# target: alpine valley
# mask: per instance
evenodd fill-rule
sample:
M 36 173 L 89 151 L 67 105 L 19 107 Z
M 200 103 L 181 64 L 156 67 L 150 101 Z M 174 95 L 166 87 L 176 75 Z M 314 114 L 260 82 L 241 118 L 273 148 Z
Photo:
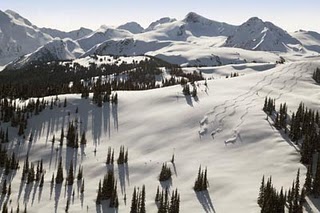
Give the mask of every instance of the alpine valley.
M 16 12 L 9 10 L 0 12 L 0 203 L 2 212 L 52 212 L 197 213 L 201 212 L 212 213 L 285 213 L 320 212 L 320 118 L 319 114 L 320 96 L 320 34 L 313 31 L 299 30 L 295 32 L 287 32 L 273 23 L 253 17 L 238 26 L 211 20 L 193 12 L 188 13 L 182 21 L 167 16 L 154 21 L 146 28 L 133 21 L 116 27 L 103 25 L 98 29 L 92 30 L 83 27 L 69 32 L 36 26 Z

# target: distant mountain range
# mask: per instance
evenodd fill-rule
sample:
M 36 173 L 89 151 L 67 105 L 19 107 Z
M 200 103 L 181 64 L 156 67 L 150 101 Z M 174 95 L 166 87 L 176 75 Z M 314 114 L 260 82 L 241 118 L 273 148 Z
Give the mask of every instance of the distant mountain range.
M 84 28 L 68 32 L 47 28 L 39 28 L 14 11 L 8 10 L 4 12 L 0 11 L 0 66 L 10 63 L 9 68 L 16 69 L 29 64 L 61 60 L 69 60 L 92 55 L 151 55 L 176 64 L 191 65 L 212 66 L 229 63 L 240 63 L 251 61 L 273 62 L 279 55 L 283 55 L 290 59 L 291 55 L 310 56 L 320 54 L 320 36 L 317 32 L 301 31 L 289 33 L 270 22 L 266 22 L 256 17 L 251 18 L 240 26 L 236 26 L 211 20 L 192 12 L 187 14 L 183 20 L 178 20 L 166 17 L 153 22 L 145 29 L 136 22 L 130 22 L 117 27 L 102 26 L 94 31 Z

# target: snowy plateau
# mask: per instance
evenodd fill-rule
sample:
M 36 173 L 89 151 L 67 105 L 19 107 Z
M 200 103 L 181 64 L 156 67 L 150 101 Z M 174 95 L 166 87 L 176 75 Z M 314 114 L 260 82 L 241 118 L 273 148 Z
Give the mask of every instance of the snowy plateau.
M 180 213 L 256 213 L 262 211 L 257 202 L 262 177 L 272 177 L 272 183 L 276 189 L 290 190 L 300 168 L 300 188 L 304 184 L 307 171 L 306 165 L 301 163 L 301 144 L 293 142 L 286 132 L 275 127 L 273 116 L 269 116 L 262 110 L 266 97 L 271 97 L 276 103 L 275 108 L 278 112 L 281 103 L 286 103 L 290 118 L 302 102 L 309 109 L 318 111 L 320 103 L 320 85 L 313 79 L 316 69 L 320 67 L 320 33 L 301 30 L 289 33 L 272 23 L 254 17 L 239 26 L 211 20 L 191 12 L 182 20 L 166 17 L 153 22 L 145 29 L 136 22 L 130 22 L 117 27 L 103 25 L 97 30 L 82 28 L 70 32 L 38 27 L 14 11 L 0 11 L 0 78 L 5 77 L 41 66 L 50 67 L 54 64 L 77 73 L 77 66 L 86 69 L 113 66 L 117 67 L 126 66 L 131 68 L 121 73 L 92 77 L 94 83 L 100 82 L 96 79 L 125 81 L 130 74 L 138 71 L 135 65 L 154 60 L 160 64 L 155 79 L 156 88 L 130 90 L 123 89 L 111 92 L 117 94 L 118 100 L 114 103 L 107 101 L 100 106 L 93 102 L 94 95 L 91 91 L 85 99 L 81 93 L 72 93 L 47 95 L 38 99 L 47 106 L 38 113 L 31 111 L 22 135 L 18 136 L 18 128 L 12 126 L 12 120 L 3 121 L 6 94 L 1 94 L 1 118 L 0 129 L 8 132 L 9 142 L 1 144 L 10 157 L 14 152 L 20 167 L 7 173 L 2 165 L 0 172 L 0 207 L 15 211 L 19 207 L 21 213 L 25 209 L 29 212 L 111 212 L 128 213 L 132 211 L 132 198 L 135 188 L 139 193 L 145 185 L 145 208 L 148 213 L 159 212 L 159 203 L 155 202 L 157 188 L 168 190 L 170 203 L 172 193 L 177 189 L 180 197 Z M 119 207 L 110 207 L 110 199 L 97 204 L 97 194 L 99 183 L 111 169 L 113 171 Z M 181 84 L 163 87 L 164 83 L 175 75 L 170 72 L 170 66 L 181 69 L 184 74 L 176 78 L 180 80 L 189 74 L 201 74 L 203 79 L 189 85 L 197 91 L 196 95 L 185 95 Z M 39 186 L 41 181 L 22 182 L 26 160 L 36 168 L 39 161 L 43 162 L 43 186 Z M 81 133 L 85 132 L 86 143 L 76 148 L 68 147 L 66 135 L 71 124 L 76 126 L 80 141 Z M 193 187 L 200 167 L 207 170 L 208 189 L 197 193 Z M 320 199 L 308 194 L 302 212 L 320 212 Z M 16 98 L 10 100 L 18 108 L 37 102 L 38 97 Z M 164 163 L 173 173 L 168 181 L 159 181 L 159 175 Z M 57 176 L 60 158 L 64 177 L 63 183 L 57 184 L 51 178 Z M 116 163 L 123 146 L 128 152 L 128 162 L 121 164 Z M 114 152 L 114 163 L 106 165 L 109 146 Z M 72 166 L 74 173 L 74 184 L 67 184 L 67 178 Z M 11 194 L 3 193 L 4 182 L 10 186 Z M 64 144 L 60 146 L 61 129 L 64 129 Z M 79 168 L 83 169 L 83 177 L 77 179 Z M 315 169 L 317 161 L 314 153 Z M 76 82 L 70 82 L 71 88 Z

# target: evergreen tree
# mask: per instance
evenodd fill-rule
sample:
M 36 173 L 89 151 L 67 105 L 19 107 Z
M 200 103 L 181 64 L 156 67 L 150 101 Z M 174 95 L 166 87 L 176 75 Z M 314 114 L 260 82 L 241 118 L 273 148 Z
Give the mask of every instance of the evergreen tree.
M 62 183 L 64 178 L 63 175 L 62 160 L 62 158 L 60 157 L 57 171 L 56 180 L 55 178 L 56 184 L 60 184 Z
M 166 181 L 170 179 L 172 174 L 170 167 L 169 168 L 165 162 L 162 166 L 162 167 L 159 177 L 159 181 Z
M 311 192 L 312 184 L 312 179 L 311 170 L 311 166 L 308 166 L 307 168 L 307 172 L 304 186 L 305 190 L 305 191 L 307 194 Z
M 39 187 L 42 188 L 44 184 L 44 175 L 42 175 L 41 178 L 40 182 Z
M 146 213 L 145 202 L 145 185 L 142 186 L 141 197 L 141 201 L 139 213 Z
M 131 206 L 130 213 L 138 213 L 138 209 L 137 200 L 136 188 L 134 186 L 134 190 L 133 192 Z
M 2 185 L 2 193 L 3 195 L 7 194 L 7 181 L 5 178 Z

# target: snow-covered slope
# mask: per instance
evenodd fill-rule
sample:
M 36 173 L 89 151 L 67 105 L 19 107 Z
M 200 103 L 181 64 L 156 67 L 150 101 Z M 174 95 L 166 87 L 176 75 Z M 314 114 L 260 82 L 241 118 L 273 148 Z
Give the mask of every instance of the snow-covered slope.
M 44 62 L 59 61 L 75 59 L 75 55 L 71 52 L 76 52 L 80 49 L 79 48 L 78 44 L 68 39 L 66 41 L 59 39 L 54 39 L 54 40 L 41 47 L 34 52 L 26 55 L 11 63 L 6 67 L 9 69 L 17 69 L 21 68 L 30 64 L 42 63 Z
M 229 64 L 235 64 L 251 62 L 269 62 L 274 63 L 279 60 L 279 56 L 275 54 L 269 52 L 257 51 L 255 52 L 237 48 L 217 47 L 212 47 L 185 42 L 175 42 L 174 44 L 164 47 L 155 51 L 147 52 L 146 55 L 151 55 L 155 57 L 159 58 L 170 63 L 177 64 L 183 66 L 217 66 Z
M 292 35 L 292 36 L 301 42 L 306 49 L 320 53 L 320 34 L 316 32 L 312 31 L 308 31 L 300 30 L 290 34 Z
M 133 36 L 133 34 L 126 30 L 113 28 L 111 27 L 105 26 L 101 26 L 99 29 L 84 37 L 78 40 L 78 42 L 82 48 L 86 51 L 90 49 L 96 45 L 111 39 L 115 39 L 117 40 L 126 38 L 130 37 L 129 38 Z
M 85 28 L 81 27 L 80 29 L 71 31 L 70 32 L 66 32 L 55 29 L 47 28 L 41 28 L 40 30 L 45 33 L 49 35 L 54 38 L 58 37 L 58 38 L 62 39 L 67 38 L 72 38 L 70 39 L 76 40 L 88 35 L 93 32 L 92 30 Z
M 273 51 L 286 52 L 290 49 L 297 51 L 302 51 L 302 47 L 300 42 L 296 39 L 291 36 L 286 32 L 280 28 L 276 26 L 270 22 L 265 22 L 260 19 L 256 17 L 252 17 L 246 22 L 239 26 L 234 34 L 228 37 L 227 42 L 226 40 L 225 46 L 230 47 L 236 47 L 250 50 Z
M 141 25 L 136 22 L 128 22 L 128 23 L 118 26 L 117 29 L 121 29 L 126 30 L 134 34 L 142 33 L 144 30 L 144 29 Z
M 9 10 L 5 12 L 0 11 L 0 65 L 3 65 L 23 55 L 34 51 L 41 46 L 52 40 L 52 37 L 42 32 L 36 27 L 33 25 L 26 19 L 22 17 L 18 14 Z
M 150 51 L 154 51 L 166 46 L 170 45 L 172 43 L 169 41 L 159 41 L 155 40 L 151 41 L 138 40 L 131 38 L 126 38 L 128 39 L 118 40 L 109 40 L 103 43 L 97 45 L 92 48 L 83 55 L 80 57 L 85 57 L 91 55 L 142 55 Z
M 164 17 L 151 23 L 145 30 L 145 32 L 154 30 L 156 27 L 162 24 L 169 23 L 177 21 L 176 19 L 167 17 Z
M 21 168 L 12 179 L 12 191 L 8 208 L 26 203 L 28 212 L 41 212 L 45 211 L 64 212 L 67 200 L 70 200 L 69 212 L 114 212 L 104 201 L 101 206 L 95 203 L 99 180 L 103 179 L 108 169 L 106 165 L 106 153 L 109 146 L 115 149 L 115 159 L 122 144 L 129 149 L 129 161 L 127 166 L 122 166 L 115 163 L 113 167 L 118 184 L 119 208 L 118 212 L 129 212 L 134 187 L 146 186 L 146 212 L 157 212 L 157 207 L 154 201 L 157 187 L 164 188 L 168 185 L 170 191 L 178 189 L 181 197 L 180 212 L 187 213 L 213 212 L 234 213 L 254 213 L 260 211 L 257 201 L 261 179 L 264 174 L 266 178 L 271 175 L 275 187 L 287 189 L 291 186 L 297 171 L 300 167 L 300 186 L 303 185 L 306 169 L 300 162 L 300 155 L 293 144 L 272 126 L 272 121 L 265 119 L 265 113 L 261 110 L 266 95 L 276 98 L 277 110 L 281 102 L 286 102 L 290 110 L 295 110 L 302 100 L 309 108 L 318 109 L 320 88 L 311 78 L 313 70 L 320 64 L 311 62 L 281 64 L 271 70 L 229 79 L 208 80 L 208 89 L 200 81 L 198 89 L 198 99 L 184 96 L 180 85 L 147 91 L 119 91 L 119 105 L 105 104 L 101 109 L 92 104 L 89 99 L 81 99 L 79 95 L 58 95 L 61 102 L 66 98 L 68 103 L 66 108 L 47 109 L 28 120 L 27 139 L 17 137 L 15 132 L 9 133 L 13 140 L 12 149 L 16 150 L 22 163 L 28 151 L 30 161 L 35 163 L 43 158 L 45 172 L 43 189 L 39 189 L 37 184 L 21 184 Z M 65 178 L 72 159 L 76 170 L 83 165 L 85 186 L 83 197 L 79 192 L 80 185 L 77 181 L 71 186 L 62 184 L 50 187 L 51 175 L 56 173 L 60 155 L 62 157 Z M 67 127 L 69 122 L 76 118 L 79 122 L 79 128 L 86 131 L 87 145 L 78 149 L 59 147 L 57 139 L 60 135 L 61 126 Z M 200 165 L 208 168 L 209 189 L 207 193 L 195 193 L 192 188 Z M 157 179 L 164 161 L 171 169 L 173 174 L 171 182 L 161 184 Z M 33 132 L 33 142 L 28 142 L 28 135 Z M 170 164 L 171 156 L 175 153 L 175 164 Z M 316 207 L 314 210 L 306 208 L 306 212 L 317 212 Z M 230 72 L 234 72 L 238 69 L 230 67 Z M 56 97 L 46 97 L 49 102 Z M 50 140 L 56 135 L 56 143 Z M 210 134 L 217 129 L 213 138 Z M 78 107 L 78 113 L 74 112 Z

